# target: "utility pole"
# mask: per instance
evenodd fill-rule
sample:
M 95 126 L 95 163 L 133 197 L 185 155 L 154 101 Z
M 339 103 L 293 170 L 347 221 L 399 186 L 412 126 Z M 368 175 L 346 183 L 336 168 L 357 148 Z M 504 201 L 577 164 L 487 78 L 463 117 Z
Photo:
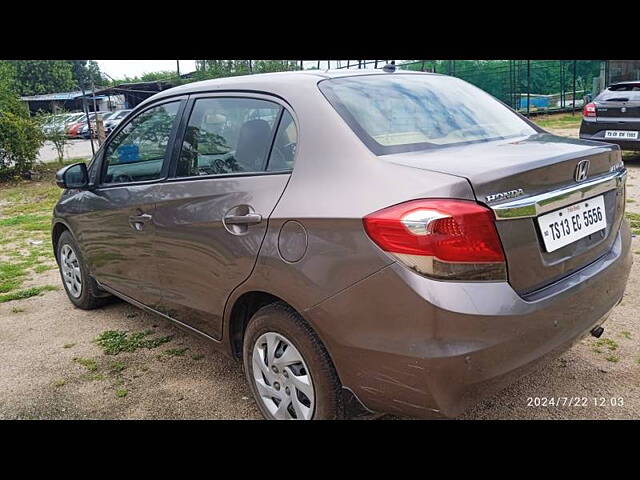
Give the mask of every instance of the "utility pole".
M 87 119 L 87 123 L 89 130 L 89 134 L 91 137 L 91 123 L 89 120 L 89 108 L 87 105 L 87 93 L 84 87 L 84 83 L 83 72 L 78 75 L 78 81 L 80 84 L 80 89 L 82 92 L 82 108 L 84 112 Z M 91 154 L 94 155 L 97 153 L 93 145 L 93 140 L 91 140 Z
M 88 108 L 86 100 L 86 94 L 84 86 L 84 83 L 81 76 L 80 77 L 80 85 L 82 93 L 82 99 L 83 109 L 85 112 L 87 124 L 88 124 L 90 129 L 90 122 Z M 91 143 L 92 155 L 95 155 L 95 150 L 94 145 L 92 140 L 91 138 Z
M 179 79 L 180 77 L 180 69 L 179 60 L 176 60 L 177 68 L 177 75 Z
M 530 65 L 530 60 L 527 60 L 527 117 L 529 117 L 530 113 L 530 98 L 531 86 Z
M 577 68 L 576 70 L 577 64 L 577 60 L 573 60 L 573 96 L 572 111 L 572 115 L 575 115 L 576 99 L 576 74 Z
M 91 81 L 93 100 L 94 116 L 96 124 L 96 135 L 98 140 L 98 144 L 101 145 L 104 138 L 102 127 L 102 121 L 98 113 L 96 101 L 95 85 L 92 77 Z M 93 135 L 92 128 L 89 122 L 88 128 L 90 135 L 91 140 L 93 143 Z

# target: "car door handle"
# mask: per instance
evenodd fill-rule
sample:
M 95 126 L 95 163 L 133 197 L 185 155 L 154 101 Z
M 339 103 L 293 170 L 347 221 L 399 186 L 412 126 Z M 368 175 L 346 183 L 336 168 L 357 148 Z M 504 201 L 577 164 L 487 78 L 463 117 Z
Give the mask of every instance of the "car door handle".
M 129 217 L 129 223 L 132 228 L 137 231 L 143 230 L 144 224 L 150 222 L 153 217 L 149 214 L 142 214 Z
M 224 223 L 228 225 L 244 225 L 257 224 L 262 222 L 262 215 L 255 213 L 251 213 L 244 215 L 229 215 L 224 217 Z

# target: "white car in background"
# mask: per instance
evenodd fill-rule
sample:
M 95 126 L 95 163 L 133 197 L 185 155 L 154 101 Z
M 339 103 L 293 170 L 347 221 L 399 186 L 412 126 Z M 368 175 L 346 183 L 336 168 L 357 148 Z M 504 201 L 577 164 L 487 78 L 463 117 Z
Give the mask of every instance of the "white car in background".
M 112 130 L 116 128 L 119 124 L 131 111 L 131 109 L 124 109 L 118 110 L 113 112 L 113 113 L 109 118 L 104 124 L 105 132 L 108 135 Z

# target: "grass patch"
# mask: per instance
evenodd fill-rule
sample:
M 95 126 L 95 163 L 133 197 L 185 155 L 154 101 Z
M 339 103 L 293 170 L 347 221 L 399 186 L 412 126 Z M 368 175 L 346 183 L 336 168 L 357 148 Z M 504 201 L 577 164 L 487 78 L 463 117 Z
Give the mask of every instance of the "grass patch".
M 52 210 L 60 195 L 60 189 L 54 184 L 54 171 L 46 171 L 45 181 L 19 181 L 0 185 L 0 242 L 2 246 L 0 265 L 0 302 L 16 300 L 36 295 L 49 288 L 45 287 L 40 291 L 32 289 L 20 290 L 26 277 L 33 273 L 41 273 L 54 268 L 52 263 L 53 257 L 50 235 Z M 10 263 L 3 260 L 10 259 Z
M 19 287 L 22 283 L 22 279 L 26 274 L 25 268 L 21 264 L 15 263 L 0 262 L 0 293 L 6 293 Z
M 544 115 L 536 116 L 530 119 L 543 128 L 579 128 L 583 117 L 577 111 L 575 115 L 567 114 Z
M 53 173 L 50 182 L 36 182 L 26 181 L 20 182 L 14 186 L 0 189 L 0 214 L 4 217 L 12 217 L 37 214 L 41 216 L 47 215 L 49 218 L 55 204 L 60 197 L 61 191 L 53 182 Z
M 626 212 L 625 215 L 630 224 L 631 229 L 633 234 L 640 235 L 640 214 L 631 212 Z
M 22 231 L 29 232 L 48 232 L 51 227 L 51 216 L 47 215 L 25 214 L 27 215 L 19 215 L 3 219 L 0 219 L 0 227 L 14 227 L 18 226 Z
M 116 397 L 121 398 L 123 398 L 127 396 L 128 392 L 126 389 L 120 389 L 116 390 Z
M 25 309 L 18 307 L 12 307 L 11 311 L 15 314 L 24 312 L 25 310 Z
M 126 367 L 126 365 L 124 362 L 116 361 L 117 362 L 112 362 L 109 367 L 111 373 L 119 373 L 123 371 Z
M 203 354 L 195 354 L 190 357 L 194 360 L 198 361 L 204 358 L 206 356 Z
M 53 385 L 54 387 L 59 388 L 65 385 L 66 383 L 66 381 L 64 379 L 54 380 Z
M 110 330 L 102 333 L 93 341 L 103 348 L 105 354 L 112 355 L 116 355 L 122 352 L 133 352 L 141 348 L 152 349 L 170 341 L 172 336 L 152 338 L 145 338 L 155 332 L 151 330 L 140 332 L 129 332 L 121 330 Z
M 94 359 L 90 359 L 79 357 L 74 357 L 73 360 L 76 363 L 84 367 L 89 371 L 92 372 L 96 372 L 98 369 L 97 363 Z
M 605 339 L 600 339 L 594 342 L 594 345 L 596 348 L 603 347 L 607 348 L 609 351 L 613 351 L 617 350 L 618 346 L 617 342 L 613 340 L 608 338 L 603 338 Z
M 6 293 L 19 287 L 22 283 L 22 281 L 18 279 L 9 279 L 11 280 L 6 280 L 1 282 L 0 285 L 0 293 Z
M 46 285 L 44 286 L 34 287 L 26 289 L 16 291 L 6 294 L 0 295 L 0 303 L 3 303 L 16 300 L 20 300 L 28 298 L 39 295 L 45 291 L 53 291 L 59 289 L 59 287 L 51 285 Z
M 34 272 L 38 273 L 42 273 L 46 271 L 51 270 L 55 268 L 53 265 L 52 265 L 41 264 L 37 265 L 33 268 Z
M 187 348 L 175 348 L 171 349 L 168 349 L 163 352 L 158 356 L 160 357 L 167 357 L 184 356 L 185 352 L 189 349 Z
M 621 330 L 620 335 L 627 339 L 631 339 L 632 337 L 631 333 L 628 331 L 622 331 Z
M 606 360 L 610 362 L 617 363 L 620 361 L 620 358 L 614 355 L 611 355 L 606 357 Z

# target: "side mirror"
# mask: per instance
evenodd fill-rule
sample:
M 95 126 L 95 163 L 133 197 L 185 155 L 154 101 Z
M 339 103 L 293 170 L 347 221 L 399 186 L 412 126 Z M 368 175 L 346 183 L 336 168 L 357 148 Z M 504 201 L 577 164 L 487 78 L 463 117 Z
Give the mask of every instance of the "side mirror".
M 89 182 L 89 178 L 87 168 L 85 163 L 77 163 L 65 167 L 59 170 L 56 174 L 56 183 L 60 188 L 67 189 L 87 189 Z

